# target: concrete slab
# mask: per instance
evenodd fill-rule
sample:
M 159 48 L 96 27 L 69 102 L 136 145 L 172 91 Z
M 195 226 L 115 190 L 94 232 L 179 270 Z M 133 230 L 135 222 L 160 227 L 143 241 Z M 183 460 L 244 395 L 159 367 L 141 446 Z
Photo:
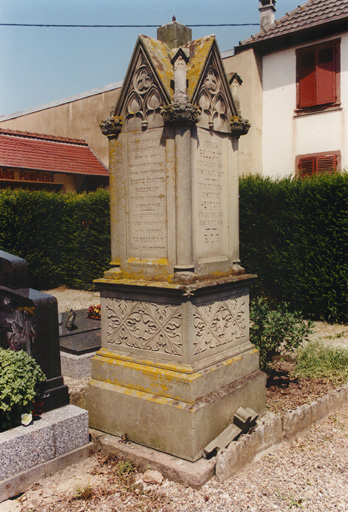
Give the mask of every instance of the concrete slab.
M 92 429 L 90 429 L 91 436 L 96 449 L 102 449 L 104 452 L 117 455 L 118 457 L 130 460 L 136 464 L 142 470 L 152 469 L 157 470 L 167 479 L 191 486 L 195 488 L 199 488 L 215 475 L 216 457 L 209 460 L 201 459 L 195 462 L 190 462 L 132 442 L 123 442 L 121 438 Z

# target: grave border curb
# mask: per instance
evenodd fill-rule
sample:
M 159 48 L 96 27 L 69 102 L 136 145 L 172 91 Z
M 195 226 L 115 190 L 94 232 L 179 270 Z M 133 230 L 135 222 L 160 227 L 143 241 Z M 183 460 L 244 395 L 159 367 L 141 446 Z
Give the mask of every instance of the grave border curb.
M 94 450 L 93 443 L 88 443 L 88 444 L 78 448 L 58 457 L 33 467 L 0 482 L 0 504 L 5 501 L 26 491 L 32 485 L 41 479 L 46 478 L 55 473 L 64 469 L 69 466 L 77 463 L 93 454 Z
M 348 383 L 340 387 L 330 391 L 313 402 L 305 404 L 293 410 L 289 410 L 282 416 L 268 411 L 260 417 L 257 423 L 257 427 L 249 434 L 242 435 L 236 442 L 232 442 L 227 448 L 222 450 L 217 454 L 216 459 L 215 475 L 218 481 L 224 482 L 238 472 L 246 465 L 256 460 L 282 443 L 290 440 L 309 429 L 314 424 L 321 421 L 334 412 L 341 406 L 348 402 Z

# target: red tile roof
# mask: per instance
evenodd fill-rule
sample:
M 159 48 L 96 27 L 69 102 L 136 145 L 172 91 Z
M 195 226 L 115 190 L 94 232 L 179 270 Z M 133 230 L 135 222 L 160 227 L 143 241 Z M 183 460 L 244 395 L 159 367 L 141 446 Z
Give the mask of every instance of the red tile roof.
M 104 176 L 108 176 L 108 172 L 106 168 L 99 160 L 89 147 L 85 141 L 31 133 L 14 131 L 5 129 L 0 129 L 0 166 L 2 167 L 62 173 L 85 175 Z
M 348 0 L 309 0 L 273 23 L 266 31 L 262 31 L 255 35 L 241 42 L 237 50 L 245 45 L 249 46 L 253 44 L 284 36 L 290 35 L 296 32 L 311 29 L 346 19 L 348 20 Z

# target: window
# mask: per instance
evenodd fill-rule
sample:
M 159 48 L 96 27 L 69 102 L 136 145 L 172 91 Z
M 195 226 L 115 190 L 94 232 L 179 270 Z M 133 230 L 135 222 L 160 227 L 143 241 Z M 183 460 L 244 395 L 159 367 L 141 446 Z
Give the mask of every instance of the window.
M 297 108 L 300 110 L 321 110 L 338 104 L 340 100 L 339 96 L 340 88 L 339 78 L 340 74 L 340 40 L 335 40 L 318 45 L 307 47 L 297 50 L 296 54 L 297 64 Z
M 300 155 L 296 157 L 296 163 L 297 175 L 303 178 L 326 173 L 332 173 L 340 170 L 340 164 L 341 159 L 340 150 L 335 152 L 328 152 L 313 154 L 304 155 Z

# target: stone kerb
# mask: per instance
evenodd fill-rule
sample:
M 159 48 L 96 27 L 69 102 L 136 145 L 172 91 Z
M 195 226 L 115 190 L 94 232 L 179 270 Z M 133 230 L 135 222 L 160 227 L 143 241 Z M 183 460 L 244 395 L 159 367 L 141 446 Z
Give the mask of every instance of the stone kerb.
M 256 428 L 252 433 L 241 436 L 238 441 L 232 443 L 225 449 L 220 451 L 216 458 L 216 478 L 222 482 L 228 479 L 239 471 L 244 466 L 257 458 L 264 453 L 283 442 L 291 439 L 310 428 L 313 424 L 323 419 L 348 401 L 348 384 L 345 385 L 335 390 L 331 391 L 317 400 L 309 404 L 305 404 L 293 410 L 286 412 L 283 417 L 277 414 L 266 412 L 260 419 Z
M 27 427 L 21 426 L 11 429 L 0 434 L 0 502 L 23 491 L 36 480 L 41 477 L 46 476 L 47 468 L 46 464 L 56 461 L 65 456 L 64 466 L 69 464 L 67 457 L 73 459 L 72 454 L 79 458 L 82 449 L 83 456 L 86 456 L 85 449 L 89 445 L 88 412 L 72 405 L 68 405 L 43 414 L 42 418 Z M 73 460 L 69 463 L 77 462 Z

